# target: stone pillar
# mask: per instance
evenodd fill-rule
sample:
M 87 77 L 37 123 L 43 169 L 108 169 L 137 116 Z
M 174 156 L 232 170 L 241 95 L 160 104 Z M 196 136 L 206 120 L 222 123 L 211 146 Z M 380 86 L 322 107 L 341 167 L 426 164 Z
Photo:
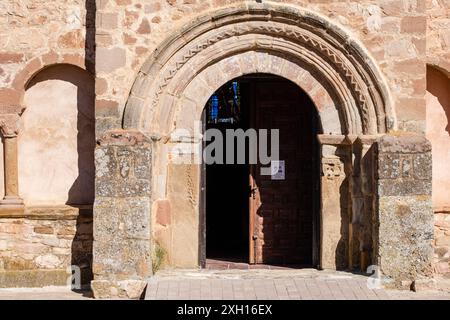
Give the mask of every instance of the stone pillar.
M 432 245 L 433 235 L 433 214 L 431 198 L 432 182 L 432 169 L 431 146 L 424 136 L 413 134 L 405 134 L 401 135 L 385 135 L 377 140 L 378 155 L 377 160 L 376 206 L 378 210 L 375 215 L 377 220 L 374 224 L 374 261 L 380 269 L 381 273 L 386 279 L 385 285 L 406 288 L 432 275 L 432 267 L 433 249 Z
M 23 200 L 19 197 L 18 178 L 18 173 L 17 134 L 17 130 L 13 130 L 16 128 L 15 122 L 13 126 L 2 125 L 2 130 L 4 154 L 4 185 L 5 193 L 4 198 L 0 201 L 0 205 L 9 206 L 16 206 L 23 207 Z
M 139 298 L 145 288 L 147 279 L 152 273 L 151 246 L 151 204 L 152 144 L 151 140 L 141 133 L 136 131 L 120 131 L 108 131 L 99 140 L 99 144 L 95 152 L 96 172 L 96 196 L 94 206 L 93 280 L 91 285 L 95 298 L 102 298 L 121 297 L 128 298 Z
M 349 246 L 350 250 L 349 257 L 349 267 L 352 269 L 358 266 L 361 271 L 366 271 L 368 266 L 371 262 L 373 248 L 372 233 L 374 205 L 374 157 L 375 155 L 373 146 L 378 136 L 361 135 L 352 141 L 353 166 L 351 184 L 351 220 L 349 228 L 350 230 L 349 235 L 350 239 Z
M 320 267 L 324 269 L 342 269 L 346 268 L 348 261 L 348 201 L 348 182 L 346 176 L 345 166 L 348 159 L 348 147 L 345 136 L 319 135 L 319 140 L 321 144 L 322 153 L 321 166 L 321 204 L 320 227 Z

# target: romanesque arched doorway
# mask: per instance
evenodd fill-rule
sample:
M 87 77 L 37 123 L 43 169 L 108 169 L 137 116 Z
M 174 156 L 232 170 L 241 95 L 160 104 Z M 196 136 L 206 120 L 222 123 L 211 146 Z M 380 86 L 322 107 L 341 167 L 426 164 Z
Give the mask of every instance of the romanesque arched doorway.
M 204 152 L 203 189 L 205 205 L 200 227 L 205 230 L 205 237 L 199 241 L 205 241 L 207 268 L 222 267 L 225 263 L 232 267 L 235 263 L 268 264 L 306 266 L 318 265 L 319 231 L 319 162 L 317 134 L 321 133 L 316 108 L 306 93 L 293 83 L 283 78 L 267 74 L 252 74 L 230 80 L 211 96 L 206 105 L 203 119 L 206 138 Z M 279 171 L 269 175 L 263 174 L 261 168 L 277 164 Z
M 325 18 L 307 10 L 273 3 L 255 4 L 245 3 L 200 17 L 162 42 L 143 65 L 136 78 L 125 107 L 121 130 L 107 132 L 99 139 L 96 154 L 96 191 L 94 243 L 94 290 L 103 291 L 111 286 L 128 285 L 131 278 L 144 287 L 143 280 L 164 265 L 174 268 L 198 268 L 204 260 L 205 247 L 202 224 L 202 166 L 198 159 L 202 154 L 203 134 L 198 126 L 206 103 L 219 88 L 233 79 L 254 74 L 272 74 L 290 81 L 302 89 L 315 105 L 322 134 L 315 135 L 320 145 L 320 159 L 316 162 L 320 167 L 320 222 L 318 230 L 318 266 L 324 269 L 366 268 L 369 263 L 380 265 L 382 270 L 397 280 L 404 277 L 398 270 L 411 270 L 409 279 L 428 267 L 430 246 L 419 246 L 421 240 L 429 242 L 430 215 L 414 236 L 416 244 L 411 245 L 398 236 L 411 230 L 403 224 L 392 225 L 391 221 L 400 221 L 392 215 L 402 211 L 407 200 L 413 213 L 418 214 L 421 200 L 427 206 L 428 188 L 409 171 L 405 173 L 410 182 L 419 185 L 417 189 L 405 190 L 397 175 L 391 175 L 390 170 L 398 172 L 394 159 L 404 158 L 404 163 L 410 163 L 398 146 L 406 143 L 413 157 L 429 156 L 428 144 L 420 137 L 382 136 L 396 128 L 396 120 L 385 80 L 372 58 L 362 45 L 344 30 Z M 420 265 L 393 247 L 415 252 L 424 257 Z M 429 180 L 428 161 L 416 162 L 425 170 L 419 173 L 425 182 Z
M 190 160 L 197 158 L 202 140 L 201 131 L 196 127 L 205 105 L 213 93 L 230 80 L 255 73 L 271 74 L 285 78 L 304 90 L 315 105 L 323 135 L 319 139 L 321 146 L 320 164 L 322 177 L 321 194 L 320 252 L 319 265 L 324 268 L 344 268 L 358 262 L 352 261 L 349 246 L 355 247 L 356 252 L 362 250 L 368 253 L 372 247 L 369 200 L 374 194 L 364 194 L 365 190 L 356 190 L 353 195 L 350 189 L 351 146 L 358 136 L 368 135 L 363 141 L 365 153 L 378 134 L 384 133 L 394 126 L 395 119 L 392 113 L 389 96 L 383 79 L 371 58 L 358 43 L 344 37 L 345 31 L 313 13 L 274 5 L 269 8 L 237 8 L 220 13 L 213 21 L 208 17 L 198 19 L 195 25 L 191 25 L 173 35 L 151 56 L 138 75 L 126 105 L 123 121 L 123 129 L 136 129 L 151 136 L 155 142 L 152 163 L 152 200 L 155 204 L 154 216 L 170 216 L 170 226 L 167 219 L 156 219 L 157 223 L 152 226 L 155 244 L 166 252 L 166 263 L 173 267 L 198 267 L 204 260 L 204 246 L 202 242 L 200 184 L 201 166 Z M 360 226 L 362 236 L 351 239 L 350 218 Z M 356 198 L 351 206 L 351 197 Z

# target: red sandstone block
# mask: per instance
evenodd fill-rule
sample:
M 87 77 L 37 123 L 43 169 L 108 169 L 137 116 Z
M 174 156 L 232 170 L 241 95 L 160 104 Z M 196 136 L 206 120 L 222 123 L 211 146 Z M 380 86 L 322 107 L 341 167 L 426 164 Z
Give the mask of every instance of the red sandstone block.
M 20 102 L 21 96 L 20 92 L 14 89 L 4 88 L 6 89 L 0 89 L 0 106 L 20 105 Z
M 426 17 L 424 16 L 410 16 L 408 17 L 404 17 L 401 22 L 401 32 L 404 33 L 425 33 L 426 31 Z
M 157 201 L 156 202 L 156 222 L 161 225 L 166 226 L 171 224 L 171 217 L 170 202 L 167 200 L 159 200 Z
M 0 53 L 0 64 L 18 63 L 22 61 L 24 57 L 24 55 L 20 53 L 2 52 L 4 53 Z

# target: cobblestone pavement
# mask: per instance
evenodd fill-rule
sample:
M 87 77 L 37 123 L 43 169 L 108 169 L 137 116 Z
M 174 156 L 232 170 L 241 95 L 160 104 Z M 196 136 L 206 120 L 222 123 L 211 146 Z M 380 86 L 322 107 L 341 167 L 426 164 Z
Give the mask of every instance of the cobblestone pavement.
M 439 290 L 417 292 L 394 290 L 370 289 L 366 286 L 368 277 L 361 275 L 344 272 L 328 271 L 319 271 L 314 269 L 266 270 L 257 270 L 190 270 L 160 271 L 150 280 L 146 293 L 146 299 L 151 300 L 206 299 L 219 300 L 238 299 L 247 300 L 282 299 L 319 300 L 323 299 L 356 300 L 394 300 L 405 299 L 450 300 L 450 287 L 447 283 Z M 61 300 L 92 299 L 92 294 L 88 291 L 74 292 L 65 287 L 47 287 L 43 288 L 8 288 L 0 289 L 0 300 L 8 299 L 37 300 Z

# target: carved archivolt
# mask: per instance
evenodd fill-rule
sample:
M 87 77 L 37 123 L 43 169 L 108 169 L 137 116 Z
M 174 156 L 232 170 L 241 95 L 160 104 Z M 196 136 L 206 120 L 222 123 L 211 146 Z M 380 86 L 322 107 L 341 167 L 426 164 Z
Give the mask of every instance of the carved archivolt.
M 339 119 L 343 133 L 358 134 L 372 134 L 383 133 L 392 128 L 394 123 L 388 91 L 381 74 L 365 51 L 340 28 L 332 24 L 322 17 L 307 11 L 275 4 L 247 4 L 247 6 L 223 10 L 207 17 L 201 17 L 175 34 L 156 50 L 141 69 L 135 82 L 126 106 L 123 123 L 125 128 L 134 128 L 148 132 L 159 131 L 155 125 L 161 122 L 161 114 L 170 114 L 169 118 L 165 117 L 163 121 L 173 121 L 174 110 L 160 110 L 164 108 L 175 108 L 176 102 L 183 95 L 183 91 L 195 77 L 208 67 L 228 57 L 249 51 L 266 52 L 297 64 L 299 72 L 306 69 L 328 91 L 340 113 Z M 165 92 L 170 94 L 172 103 L 162 102 Z M 178 75 L 182 73 L 184 77 L 180 82 Z M 177 88 L 169 93 L 168 87 Z M 223 83 L 232 80 L 224 78 Z M 278 76 L 286 76 L 280 72 Z

